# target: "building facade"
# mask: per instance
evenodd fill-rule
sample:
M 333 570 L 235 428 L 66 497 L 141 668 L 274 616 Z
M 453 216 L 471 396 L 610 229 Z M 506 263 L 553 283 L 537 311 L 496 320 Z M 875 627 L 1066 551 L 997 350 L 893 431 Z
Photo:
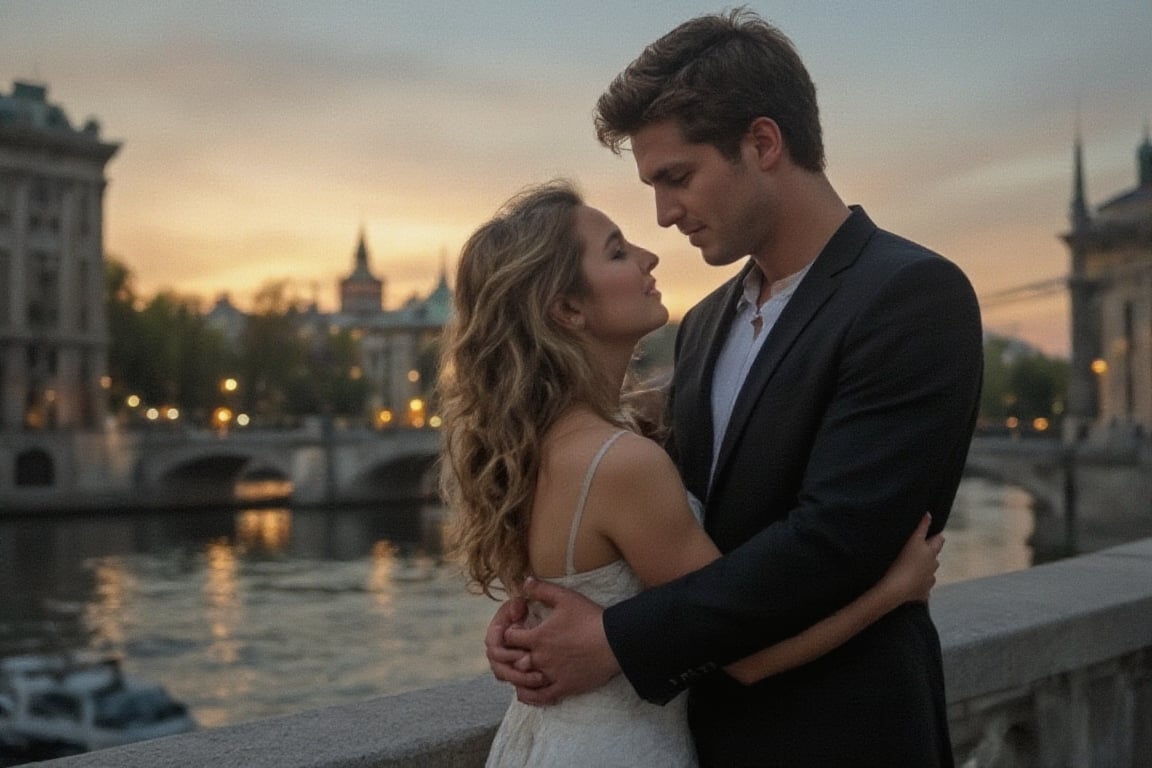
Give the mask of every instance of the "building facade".
M 1074 178 L 1069 231 L 1063 237 L 1071 252 L 1070 278 L 1072 359 L 1066 434 L 1074 439 L 1140 437 L 1152 434 L 1152 140 L 1147 129 L 1136 153 L 1137 186 L 1116 195 L 1092 212 L 1086 200 L 1082 148 L 1078 138 L 1074 150 Z
M 369 406 L 378 425 L 399 424 L 422 426 L 431 415 L 431 399 L 438 357 L 438 343 L 451 311 L 452 295 L 447 283 L 446 268 L 442 266 L 437 284 L 427 296 L 412 296 L 397 310 L 384 309 L 384 281 L 373 274 L 363 231 L 354 254 L 353 271 L 340 282 L 341 310 L 326 319 L 333 326 L 350 331 L 359 342 L 362 373 L 369 383 Z
M 385 309 L 385 280 L 375 275 L 370 264 L 371 256 L 362 231 L 354 250 L 352 271 L 338 282 L 340 305 L 336 312 L 321 312 L 315 302 L 298 316 L 299 332 L 307 338 L 316 339 L 335 331 L 347 331 L 357 343 L 359 362 L 357 373 L 367 382 L 368 398 L 365 415 L 377 426 L 434 426 L 434 391 L 439 352 L 439 340 L 451 313 L 452 298 L 444 265 L 433 289 L 426 295 L 413 295 L 396 309 Z M 248 316 L 231 302 L 227 294 L 222 294 L 206 316 L 207 323 L 234 345 L 238 344 L 248 322 Z
M 105 167 L 120 145 L 101 140 L 95 120 L 73 129 L 63 109 L 48 101 L 45 86 L 17 81 L 9 94 L 0 93 L 0 490 L 7 486 L 54 486 L 67 481 L 67 435 L 102 430 L 105 411 L 104 389 L 108 340 L 104 307 L 103 201 L 106 186 Z

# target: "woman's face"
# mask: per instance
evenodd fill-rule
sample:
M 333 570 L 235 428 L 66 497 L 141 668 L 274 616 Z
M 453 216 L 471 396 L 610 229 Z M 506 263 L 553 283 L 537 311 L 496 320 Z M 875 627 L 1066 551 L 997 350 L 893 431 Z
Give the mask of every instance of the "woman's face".
M 670 316 L 663 304 L 652 272 L 659 260 L 656 255 L 625 240 L 619 228 L 602 212 L 585 205 L 576 210 L 576 229 L 583 245 L 582 268 L 588 289 L 587 295 L 570 302 L 582 313 L 584 333 L 591 338 L 634 345 L 645 335 L 665 324 Z

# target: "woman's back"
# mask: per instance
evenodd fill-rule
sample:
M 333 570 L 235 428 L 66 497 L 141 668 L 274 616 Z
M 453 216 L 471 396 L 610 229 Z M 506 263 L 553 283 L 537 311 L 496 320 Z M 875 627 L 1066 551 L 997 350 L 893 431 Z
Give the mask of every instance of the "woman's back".
M 513 700 L 496 736 L 488 760 L 488 766 L 564 765 L 695 767 L 695 752 L 687 725 L 685 696 L 662 707 L 641 700 L 625 678 L 619 675 L 604 686 L 547 708 L 533 707 Z M 530 560 L 552 569 L 560 559 L 561 574 L 537 573 L 538 577 L 579 592 L 602 606 L 610 606 L 639 592 L 644 587 L 627 563 L 610 547 L 599 547 L 601 536 L 581 536 L 583 518 L 599 466 L 620 438 L 636 437 L 605 422 L 558 435 L 563 445 L 554 440 L 541 473 L 549 478 L 537 501 L 553 507 L 540 506 L 543 521 L 533 515 L 533 528 L 539 530 L 535 554 L 530 546 Z M 529 623 L 541 622 L 547 615 L 547 607 L 533 602 L 529 607 Z M 576 554 L 580 544 L 591 551 L 581 554 L 584 561 L 610 560 L 577 571 Z M 575 460 L 585 456 L 591 440 L 599 441 L 588 460 L 579 465 Z M 568 525 L 557 524 L 566 516 Z

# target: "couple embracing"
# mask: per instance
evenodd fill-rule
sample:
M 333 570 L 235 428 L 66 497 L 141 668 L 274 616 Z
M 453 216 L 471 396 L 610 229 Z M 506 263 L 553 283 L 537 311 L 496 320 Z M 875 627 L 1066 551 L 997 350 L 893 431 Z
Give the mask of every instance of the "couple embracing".
M 746 9 L 688 20 L 651 45 L 615 79 L 596 106 L 596 133 L 609 149 L 630 148 L 641 180 L 654 191 L 658 224 L 677 227 L 710 265 L 747 264 L 686 314 L 680 329 L 660 444 L 645 436 L 621 389 L 636 342 L 668 320 L 653 273 L 658 261 L 565 182 L 525 190 L 474 233 L 462 251 L 442 369 L 445 442 L 442 488 L 455 516 L 453 538 L 471 580 L 487 593 L 503 587 L 512 596 L 494 616 L 485 640 L 494 674 L 517 688 L 488 758 L 495 766 L 951 766 L 940 644 L 927 607 L 947 517 L 959 482 L 974 424 L 982 369 L 981 330 L 976 298 L 959 268 L 924 248 L 878 228 L 861 208 L 846 206 L 826 178 L 815 88 L 788 38 Z

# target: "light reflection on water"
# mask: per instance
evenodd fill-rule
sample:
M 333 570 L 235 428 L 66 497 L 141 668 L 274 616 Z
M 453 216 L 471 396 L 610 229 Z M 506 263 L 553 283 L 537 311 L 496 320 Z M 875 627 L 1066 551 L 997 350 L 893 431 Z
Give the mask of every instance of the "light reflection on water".
M 1031 495 L 1020 489 L 977 478 L 966 478 L 962 483 L 945 529 L 945 544 L 937 577 L 938 585 L 1024 569 L 1033 564 L 1033 549 L 1029 543 L 1035 527 Z
M 426 529 L 436 532 L 439 515 L 422 515 L 419 508 L 175 513 L 0 520 L 0 654 L 81 647 L 121 654 L 128 672 L 162 683 L 208 727 L 369 698 L 485 672 L 481 637 L 494 604 L 468 594 L 456 569 L 442 562 Z
M 207 727 L 366 699 L 487 672 L 481 638 L 495 603 L 467 593 L 457 570 L 439 557 L 439 510 L 407 505 L 388 508 L 292 511 L 284 509 L 0 520 L 0 653 L 82 647 L 122 654 L 128 672 L 164 684 Z M 983 481 L 965 480 L 949 523 L 939 583 L 1028 567 L 1032 515 L 1027 494 Z

